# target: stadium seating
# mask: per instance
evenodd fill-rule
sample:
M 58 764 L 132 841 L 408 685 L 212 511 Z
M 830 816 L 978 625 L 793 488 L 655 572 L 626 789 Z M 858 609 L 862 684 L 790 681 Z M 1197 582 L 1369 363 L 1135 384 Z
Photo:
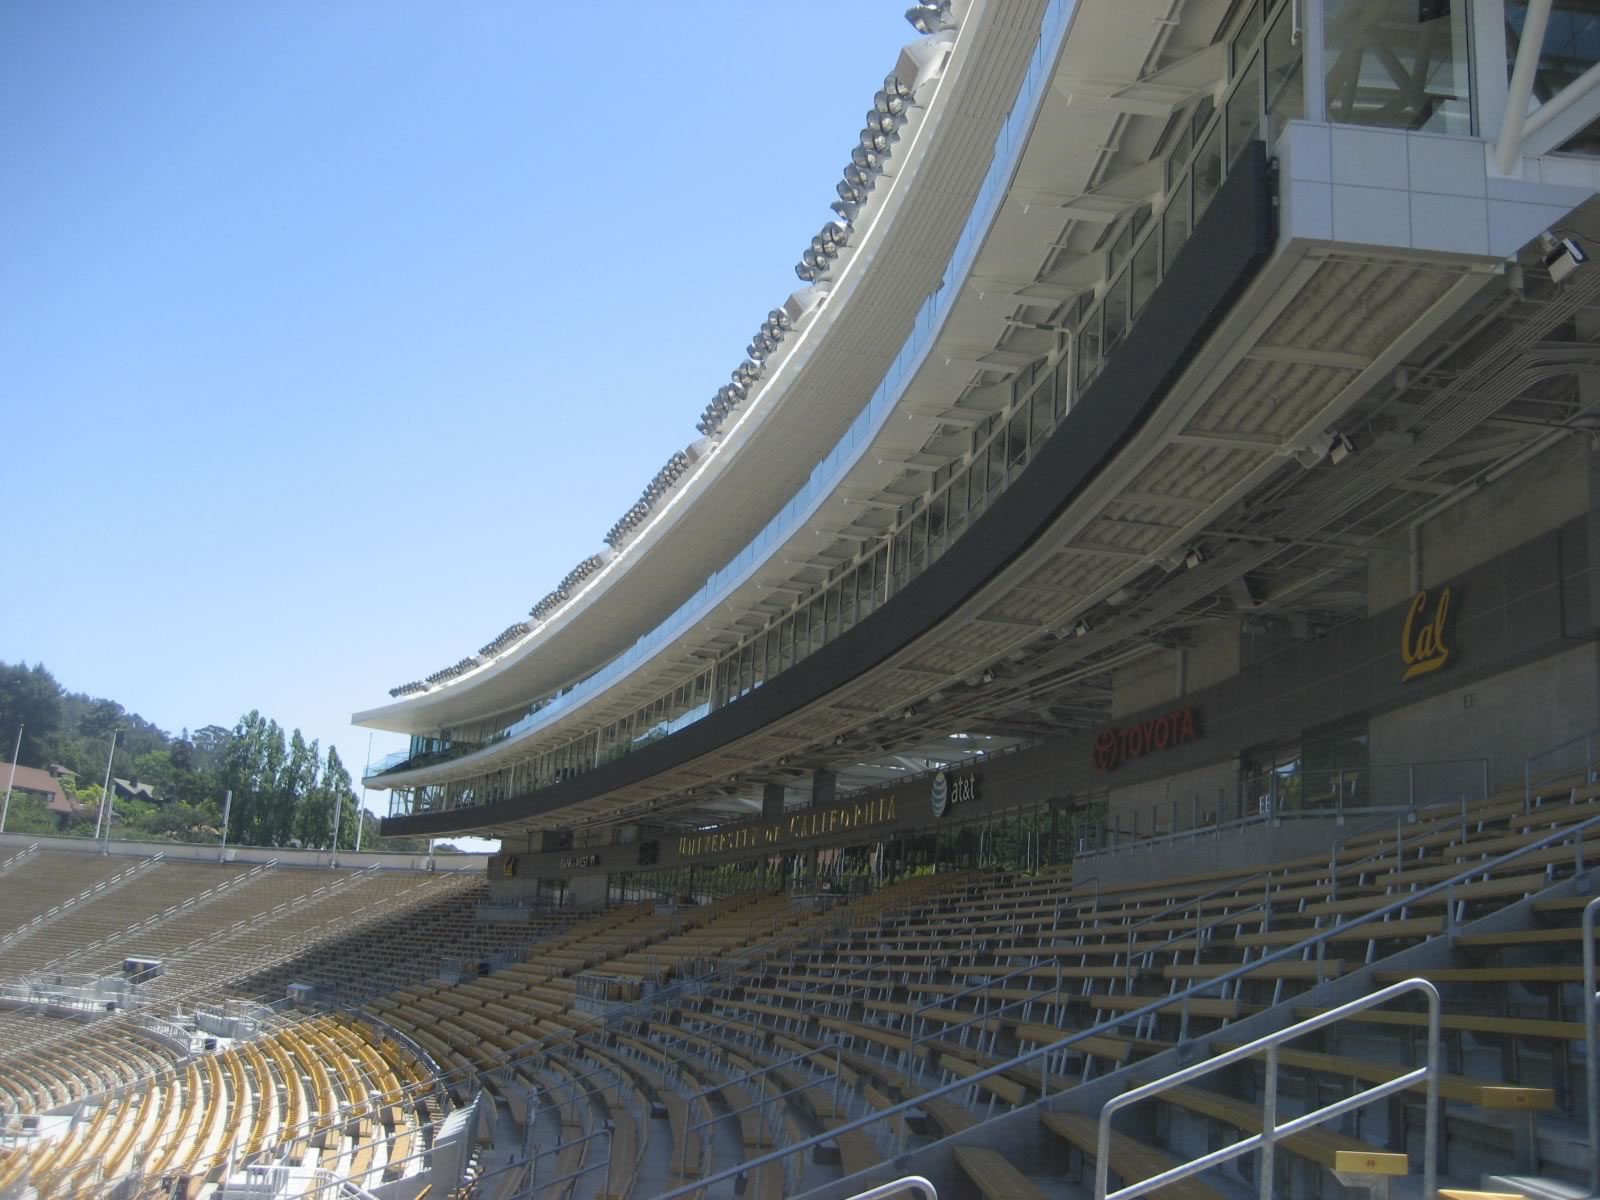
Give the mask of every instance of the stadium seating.
M 13 1144 L 0 1157 L 0 1189 L 25 1178 L 63 1195 L 117 1178 L 216 1184 L 228 1161 L 318 1167 L 366 1187 L 421 1173 L 443 1115 L 487 1088 L 506 1119 L 528 1127 L 534 1157 L 471 1167 L 479 1195 L 509 1195 L 530 1185 L 557 1199 L 644 1196 L 732 1171 L 744 1196 L 777 1197 L 881 1167 L 903 1152 L 945 1153 L 941 1195 L 1037 1198 L 1094 1182 L 1100 1106 L 1111 1096 L 1388 984 L 1423 976 L 1443 993 L 1441 1180 L 1456 1187 L 1512 1171 L 1575 1179 L 1583 1063 L 1578 887 L 1600 848 L 1600 829 L 1570 830 L 1600 816 L 1600 789 L 1575 782 L 1529 806 L 1519 790 L 1462 810 L 1441 805 L 1348 838 L 1335 854 L 1149 882 L 1073 878 L 1070 868 L 916 876 L 830 909 L 754 892 L 702 905 L 632 904 L 501 928 L 476 921 L 483 879 L 358 872 L 279 900 L 306 880 L 280 868 L 230 880 L 202 906 L 184 907 L 67 961 L 103 962 L 144 945 L 172 964 L 154 1011 L 230 994 L 225 982 L 198 986 L 223 946 L 236 952 L 235 984 L 310 978 L 344 1002 L 385 981 L 405 982 L 366 1000 L 366 1013 L 326 1008 L 270 1016 L 259 1038 L 186 1054 L 133 1014 L 84 1025 L 21 1013 L 65 1032 L 0 1050 L 0 1100 L 8 1114 L 70 1113 L 66 1133 Z M 1112 1181 L 1136 1181 L 1261 1130 L 1266 1074 L 1259 1058 L 1163 1091 L 1119 1119 L 1105 1162 Z M 1422 1062 L 1429 1018 L 1417 995 L 1307 1034 L 1278 1051 L 1280 1119 L 1398 1077 Z M 1275 1195 L 1342 1196 L 1333 1174 L 1376 1182 L 1420 1172 L 1425 1121 L 1420 1086 L 1401 1097 L 1279 1141 Z M 1249 1158 L 1160 1192 L 1198 1200 L 1256 1187 Z M 254 897 L 263 920 L 186 942 L 204 911 L 231 916 Z M 168 863 L 125 885 L 130 899 L 172 907 Z M 996 1146 L 988 1121 L 1031 1130 L 1024 1153 Z M 809 1149 L 747 1170 L 740 1164 L 793 1146 Z
M 168 1067 L 139 1088 L 102 1093 L 78 1110 L 67 1133 L 0 1161 L 0 1193 L 26 1178 L 43 1195 L 68 1195 L 97 1181 L 137 1175 L 149 1186 L 149 1195 L 179 1177 L 190 1180 L 190 1196 L 221 1176 L 231 1153 L 239 1164 L 264 1156 L 305 1166 L 320 1166 L 362 1184 L 419 1172 L 419 1141 L 431 1124 L 419 1115 L 416 1063 L 395 1042 L 378 1039 L 367 1025 L 349 1020 L 317 1018 L 289 1024 L 257 1040 Z

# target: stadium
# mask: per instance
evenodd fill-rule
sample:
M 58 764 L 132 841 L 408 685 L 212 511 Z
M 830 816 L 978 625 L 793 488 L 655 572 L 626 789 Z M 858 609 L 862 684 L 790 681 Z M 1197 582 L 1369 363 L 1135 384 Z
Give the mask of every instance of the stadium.
M 390 796 L 385 836 L 497 838 L 479 858 L 179 847 L 0 835 L 0 910 L 29 914 L 0 935 L 0 1197 L 763 1197 L 1129 1198 L 1574 1197 L 1600 1194 L 1595 858 L 1600 846 L 1600 490 L 1600 16 L 1574 0 L 940 0 L 910 9 L 911 41 L 861 92 L 867 120 L 839 178 L 817 180 L 821 224 L 692 430 L 587 556 L 501 631 L 463 629 L 459 662 L 398 665 L 399 685 L 354 722 L 411 739 L 364 780 Z

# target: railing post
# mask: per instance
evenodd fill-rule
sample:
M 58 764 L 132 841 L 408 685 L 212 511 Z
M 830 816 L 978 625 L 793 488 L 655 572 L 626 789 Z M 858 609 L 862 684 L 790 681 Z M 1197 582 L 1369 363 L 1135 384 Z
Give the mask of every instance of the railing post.
M 1430 1197 L 1437 1196 L 1437 1164 L 1440 1127 L 1441 1031 L 1441 997 L 1437 987 L 1429 986 L 1425 992 L 1429 1003 L 1428 1068 L 1426 1095 L 1423 1196 Z
M 1597 1011 L 1596 957 L 1594 944 L 1596 912 L 1600 907 L 1600 895 L 1588 902 L 1582 913 L 1581 925 L 1584 986 L 1585 1063 L 1587 1079 L 1587 1110 L 1586 1114 L 1589 1155 L 1589 1189 L 1592 1194 L 1600 1194 L 1600 1057 L 1600 1015 Z

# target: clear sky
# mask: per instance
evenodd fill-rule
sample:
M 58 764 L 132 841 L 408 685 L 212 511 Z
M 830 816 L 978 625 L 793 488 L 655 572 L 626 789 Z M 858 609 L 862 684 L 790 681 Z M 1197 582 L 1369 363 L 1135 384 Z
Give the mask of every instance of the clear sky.
M 0 436 L 5 442 L 7 587 L 0 591 L 0 660 L 44 662 L 68 688 L 114 698 L 167 729 L 232 723 L 251 707 L 337 747 L 358 774 L 368 746 L 348 715 L 490 641 L 590 552 L 670 454 L 695 439 L 694 421 L 769 309 L 799 285 L 792 266 L 822 223 L 874 92 L 912 32 L 901 0 L 679 0 L 675 4 L 364 0 L 22 0 L 0 6 Z M 403 743 L 380 733 L 375 758 Z

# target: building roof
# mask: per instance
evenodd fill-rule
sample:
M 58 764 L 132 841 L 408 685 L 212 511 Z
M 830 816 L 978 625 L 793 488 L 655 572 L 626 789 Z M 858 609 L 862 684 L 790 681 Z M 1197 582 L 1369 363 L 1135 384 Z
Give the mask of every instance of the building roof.
M 132 781 L 114 777 L 113 782 L 119 794 L 132 798 L 154 801 L 156 798 L 153 787 L 149 782 L 140 783 L 136 780 Z
M 13 790 L 46 797 L 48 810 L 60 814 L 71 815 L 77 811 L 77 804 L 66 795 L 59 781 L 46 770 L 20 765 L 15 766 L 14 778 L 10 762 L 0 762 L 0 776 Z

